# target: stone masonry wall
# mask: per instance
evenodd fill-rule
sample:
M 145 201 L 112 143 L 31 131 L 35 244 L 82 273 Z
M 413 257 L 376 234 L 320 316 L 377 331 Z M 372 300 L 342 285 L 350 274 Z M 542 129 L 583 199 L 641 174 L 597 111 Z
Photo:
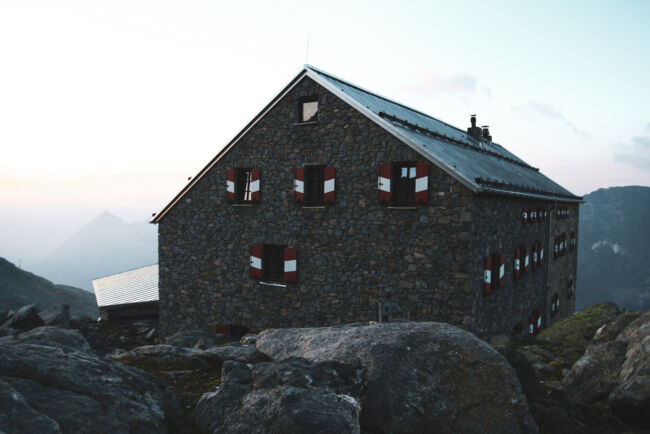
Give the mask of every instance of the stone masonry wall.
M 390 209 L 378 203 L 377 176 L 378 163 L 396 161 L 425 161 L 417 153 L 311 80 L 304 79 L 272 109 L 208 172 L 159 223 L 160 325 L 163 337 L 180 329 L 214 330 L 215 324 L 234 324 L 256 329 L 272 327 L 317 326 L 377 319 L 377 301 L 397 303 L 410 318 L 443 321 L 474 329 L 475 287 L 470 286 L 471 268 L 470 245 L 472 234 L 472 193 L 432 164 L 429 171 L 429 205 L 407 210 Z M 287 287 L 267 286 L 251 278 L 249 272 L 249 245 L 266 243 L 281 244 L 298 248 L 298 283 Z M 293 199 L 294 169 L 309 163 L 325 164 L 336 167 L 336 204 L 322 209 L 308 209 L 295 204 Z M 259 167 L 261 171 L 261 202 L 252 206 L 234 206 L 226 202 L 226 170 L 237 167 Z M 316 94 L 320 96 L 318 124 L 295 125 L 297 98 Z
M 577 205 L 560 204 L 571 209 L 572 216 L 558 222 L 555 218 L 557 203 L 498 195 L 481 195 L 476 199 L 472 214 L 473 226 L 472 246 L 473 270 L 472 286 L 475 290 L 478 322 L 476 332 L 479 336 L 489 336 L 497 334 L 509 334 L 517 324 L 522 323 L 524 328 L 528 326 L 530 314 L 543 309 L 542 328 L 550 325 L 551 299 L 555 288 L 559 288 L 559 282 L 566 282 L 576 273 L 575 251 L 558 260 L 553 260 L 553 237 L 564 229 L 568 236 L 572 230 L 577 231 Z M 494 252 L 505 253 L 505 285 L 488 296 L 483 296 L 483 273 L 485 257 Z M 529 245 L 530 258 L 529 273 L 523 274 L 525 250 L 521 250 L 521 269 L 519 281 L 514 280 L 515 248 Z M 522 221 L 522 208 L 546 209 L 548 214 L 546 221 L 526 224 Z M 535 241 L 543 241 L 544 263 L 533 272 L 532 261 L 532 248 Z M 559 314 L 554 317 L 553 321 L 564 318 L 574 311 L 575 297 L 571 303 L 566 303 L 566 288 L 564 288 Z
M 576 204 L 556 204 L 553 210 L 553 218 L 551 222 L 551 226 L 549 243 L 551 248 L 549 261 L 548 280 L 548 287 L 546 309 L 547 316 L 550 324 L 569 315 L 575 311 L 575 303 L 576 297 L 575 290 L 571 297 L 568 296 L 568 282 L 571 280 L 575 284 L 577 276 L 577 246 L 579 211 L 579 206 Z M 571 252 L 568 247 L 563 257 L 562 255 L 554 260 L 552 250 L 554 237 L 566 233 L 567 241 L 569 241 L 571 232 L 576 232 L 576 245 Z M 558 314 L 552 318 L 550 309 L 552 297 L 555 292 L 559 293 L 560 305 Z M 569 209 L 569 217 L 562 219 L 556 219 L 555 212 L 558 206 L 564 207 Z

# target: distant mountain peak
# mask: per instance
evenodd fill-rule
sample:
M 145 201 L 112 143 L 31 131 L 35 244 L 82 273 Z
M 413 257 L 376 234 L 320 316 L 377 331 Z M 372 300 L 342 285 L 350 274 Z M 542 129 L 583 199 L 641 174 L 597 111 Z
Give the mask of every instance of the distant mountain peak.
M 94 219 L 91 222 L 91 224 L 95 222 L 116 222 L 123 223 L 125 222 L 107 210 L 105 210 L 99 215 Z

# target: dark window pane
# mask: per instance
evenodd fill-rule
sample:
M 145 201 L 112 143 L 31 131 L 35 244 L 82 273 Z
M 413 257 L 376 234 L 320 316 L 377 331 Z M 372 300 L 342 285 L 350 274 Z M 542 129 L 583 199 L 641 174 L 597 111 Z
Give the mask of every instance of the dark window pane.
M 236 173 L 235 186 L 235 197 L 236 201 L 241 202 L 251 201 L 251 169 L 237 169 Z
M 305 166 L 305 201 L 306 205 L 320 205 L 324 204 L 324 166 Z
M 284 246 L 264 244 L 263 249 L 262 268 L 263 278 L 272 281 L 284 281 Z
M 416 169 L 414 164 L 410 163 L 393 165 L 393 170 L 391 194 L 394 205 L 403 206 L 408 206 L 415 205 L 415 185 Z

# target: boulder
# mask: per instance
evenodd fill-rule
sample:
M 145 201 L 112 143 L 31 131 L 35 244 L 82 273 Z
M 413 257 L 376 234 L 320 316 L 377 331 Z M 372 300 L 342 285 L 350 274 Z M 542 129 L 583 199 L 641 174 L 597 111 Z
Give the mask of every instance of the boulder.
M 18 339 L 11 343 L 0 344 L 0 370 L 5 387 L 0 390 L 0 401 L 13 400 L 20 403 L 17 411 L 11 406 L 0 405 L 0 421 L 4 422 L 1 429 L 7 432 L 116 432 L 165 433 L 169 425 L 180 418 L 179 398 L 159 380 L 147 373 L 80 350 L 72 350 L 70 345 L 51 346 L 29 343 L 29 337 L 22 340 Z M 31 332 L 35 334 L 54 331 L 66 334 L 66 344 L 76 331 L 47 327 Z M 29 424 L 38 422 L 39 428 L 32 429 Z M 17 417 L 16 411 L 22 412 Z
M 236 360 L 245 363 L 255 363 L 269 359 L 252 345 L 234 346 L 212 347 L 205 350 L 167 345 L 150 345 L 136 348 L 130 351 L 110 356 L 115 360 L 137 365 L 144 362 L 182 369 L 201 369 L 220 368 L 225 360 Z
M 86 325 L 86 324 L 94 322 L 90 317 L 84 314 L 77 314 L 79 315 L 75 315 L 70 318 L 70 324 L 71 328 L 79 329 Z
M 33 303 L 22 307 L 11 317 L 6 321 L 5 325 L 15 329 L 24 330 L 28 330 L 45 325 L 44 323 L 38 314 L 38 311 Z
M 10 310 L 4 310 L 0 311 L 0 326 L 4 324 L 8 319 L 14 315 L 14 311 Z
M 276 360 L 292 357 L 302 357 L 314 362 L 338 361 L 367 369 L 367 385 L 360 399 L 360 423 L 364 431 L 402 433 L 420 432 L 453 433 L 511 433 L 536 432 L 537 428 L 531 415 L 517 376 L 506 360 L 488 344 L 467 332 L 447 324 L 431 322 L 401 322 L 396 323 L 316 328 L 267 330 L 259 334 L 256 345 L 259 350 Z
M 181 347 L 204 349 L 225 343 L 231 340 L 227 335 L 206 332 L 199 330 L 178 332 L 170 336 L 165 339 L 165 344 Z
M 606 324 L 611 322 L 625 312 L 624 308 L 610 302 L 593 305 L 561 321 L 556 322 L 550 327 L 539 333 L 536 340 L 537 344 L 556 355 L 567 361 L 569 366 L 582 356 L 589 345 L 597 330 Z
M 70 328 L 70 323 L 69 306 L 64 304 L 40 312 L 39 316 L 43 321 L 45 325 L 50 326 L 56 326 L 64 328 Z
M 79 351 L 92 354 L 93 352 L 90 346 L 78 330 L 66 329 L 50 326 L 42 326 L 13 336 L 9 336 L 0 338 L 0 345 L 14 345 L 31 344 L 55 347 L 61 349 L 65 352 Z
M 285 360 L 259 363 L 255 366 L 235 361 L 226 361 L 223 366 L 222 382 L 215 392 L 204 394 L 196 405 L 196 424 L 205 431 L 216 433 L 359 433 L 359 404 L 356 398 L 363 390 L 365 377 L 363 368 L 332 361 L 316 363 L 299 358 L 290 358 Z
M 563 380 L 563 387 L 571 396 L 591 402 L 609 406 L 615 415 L 628 424 L 645 428 L 650 426 L 647 415 L 650 410 L 650 311 L 639 315 L 630 315 L 617 319 L 606 325 L 596 333 L 593 341 L 584 354 L 573 366 Z
M 48 434 L 61 433 L 61 426 L 53 419 L 33 408 L 20 393 L 9 384 L 0 379 L 0 426 L 1 432 L 9 434 L 31 433 Z

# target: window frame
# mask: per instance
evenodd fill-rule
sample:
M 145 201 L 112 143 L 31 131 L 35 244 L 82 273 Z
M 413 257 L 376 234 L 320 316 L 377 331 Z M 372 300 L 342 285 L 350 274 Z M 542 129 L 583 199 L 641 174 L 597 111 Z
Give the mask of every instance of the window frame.
M 284 253 L 287 246 L 286 245 L 266 244 L 262 244 L 261 279 L 262 283 L 276 283 L 286 284 L 284 277 Z M 275 263 L 268 264 L 271 260 Z M 270 269 L 275 265 L 275 269 Z
M 417 169 L 417 161 L 396 161 L 391 163 L 391 194 L 390 203 L 392 207 L 417 208 L 416 191 Z M 403 168 L 407 168 L 407 181 L 402 181 L 401 173 Z M 405 193 L 406 198 L 402 197 Z M 400 187 L 404 191 L 400 191 Z
M 315 124 L 319 122 L 320 102 L 319 95 L 311 95 L 298 98 L 297 102 L 296 119 L 296 125 L 302 125 Z M 307 103 L 313 103 L 314 101 L 317 105 L 315 114 L 308 120 L 303 120 L 304 110 L 304 105 Z
M 252 198 L 252 193 L 251 188 L 253 167 L 238 167 L 234 169 L 235 173 L 235 184 L 234 197 L 235 195 L 234 204 L 251 204 L 255 202 Z M 241 183 L 245 184 L 243 191 L 243 197 L 239 197 L 242 190 Z M 242 176 L 243 172 L 247 174 L 246 179 L 242 182 Z M 249 196 L 249 200 L 245 198 L 247 191 Z M 247 186 L 248 190 L 245 190 Z
M 322 207 L 326 206 L 324 189 L 325 185 L 325 172 L 326 164 L 309 164 L 304 166 L 304 197 L 303 206 L 308 207 Z M 312 196 L 314 190 L 318 190 L 315 200 Z M 316 187 L 314 182 L 318 184 Z

